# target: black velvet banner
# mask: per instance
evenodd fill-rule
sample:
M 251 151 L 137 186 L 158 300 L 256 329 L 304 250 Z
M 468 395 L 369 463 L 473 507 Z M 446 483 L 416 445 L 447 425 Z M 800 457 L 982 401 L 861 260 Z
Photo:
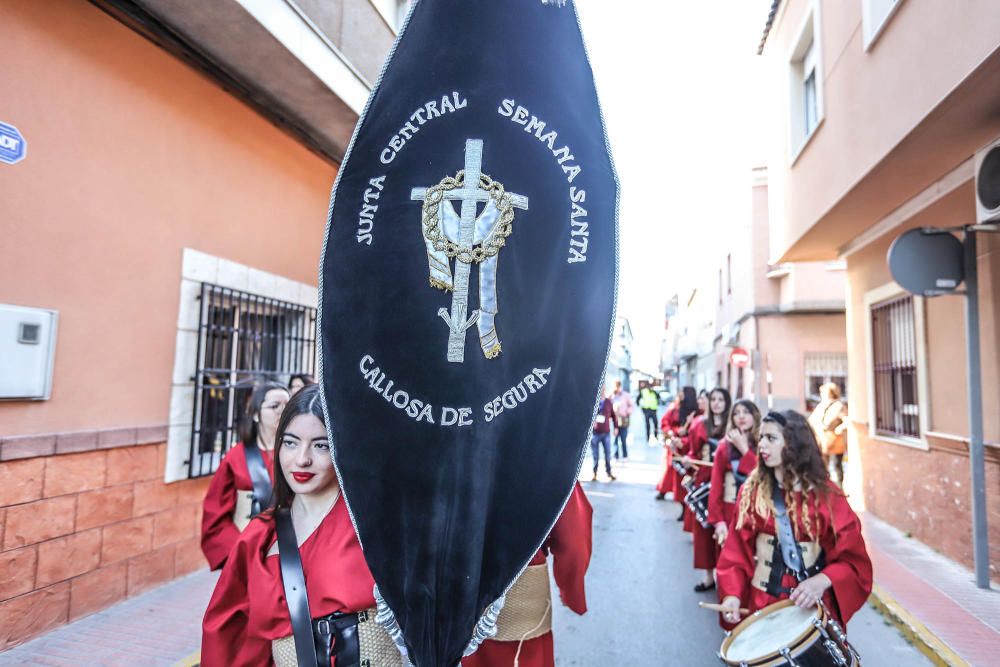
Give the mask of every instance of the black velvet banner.
M 411 14 L 362 118 L 335 185 L 321 271 L 321 369 L 328 425 L 344 493 L 376 583 L 403 631 L 410 658 L 418 667 L 457 665 L 484 610 L 503 594 L 543 542 L 573 488 L 603 382 L 614 315 L 617 266 L 617 185 L 591 73 L 572 3 L 559 7 L 533 0 L 420 0 Z

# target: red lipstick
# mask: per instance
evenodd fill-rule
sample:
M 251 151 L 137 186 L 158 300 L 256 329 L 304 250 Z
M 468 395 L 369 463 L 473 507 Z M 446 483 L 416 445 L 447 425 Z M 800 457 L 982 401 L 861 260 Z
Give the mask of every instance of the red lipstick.
M 314 473 L 297 471 L 292 473 L 292 477 L 298 482 L 303 484 L 309 482 L 315 475 Z

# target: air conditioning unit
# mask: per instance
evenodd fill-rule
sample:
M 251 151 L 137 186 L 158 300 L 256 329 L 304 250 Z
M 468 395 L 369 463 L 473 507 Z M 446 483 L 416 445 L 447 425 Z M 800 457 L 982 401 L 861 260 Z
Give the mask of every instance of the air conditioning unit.
M 977 224 L 996 222 L 1000 221 L 1000 137 L 977 152 L 975 156 L 975 180 Z
M 50 310 L 0 304 L 0 399 L 17 400 L 46 400 L 51 394 L 58 312 Z

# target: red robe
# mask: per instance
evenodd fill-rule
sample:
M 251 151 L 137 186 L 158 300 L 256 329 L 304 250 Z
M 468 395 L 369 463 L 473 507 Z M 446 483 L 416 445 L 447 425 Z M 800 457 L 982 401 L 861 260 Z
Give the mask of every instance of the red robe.
M 731 526 L 736 514 L 737 506 L 735 501 L 738 488 L 732 489 L 736 482 L 731 469 L 731 454 L 736 448 L 727 440 L 723 440 L 719 445 L 716 451 L 711 473 L 711 483 L 708 508 L 708 519 L 712 526 L 720 522 L 724 522 Z M 756 451 L 749 449 L 741 458 L 736 472 L 747 476 L 756 468 L 757 462 Z M 733 495 L 731 500 L 727 498 L 727 486 Z
M 863 540 L 860 521 L 839 489 L 830 483 L 829 502 L 818 501 L 814 493 L 809 493 L 810 517 L 819 546 L 825 555 L 826 564 L 822 571 L 833 582 L 822 598 L 826 606 L 846 630 L 846 624 L 865 602 L 871 593 L 873 581 L 872 565 Z M 755 570 L 756 540 L 758 533 L 775 536 L 775 523 L 772 515 L 765 521 L 754 513 L 753 518 L 746 521 L 742 528 L 736 529 L 735 520 L 717 564 L 717 577 L 720 600 L 728 596 L 740 597 L 742 607 L 748 607 L 751 613 L 789 596 L 785 594 L 774 597 L 750 583 Z M 805 525 L 800 516 L 795 528 L 797 540 L 808 541 Z M 782 583 L 782 587 L 793 588 L 796 583 L 794 576 L 785 573 Z M 802 492 L 794 492 L 796 502 L 801 502 Z
M 706 528 L 702 527 L 692 512 L 687 511 L 685 517 L 685 529 L 693 533 L 694 568 L 708 570 L 715 567 L 719 549 L 714 537 L 714 528 L 710 527 Z M 687 447 L 687 456 L 692 459 L 708 462 L 712 461 L 706 425 L 707 417 L 700 417 L 694 421 L 685 440 Z M 695 466 L 693 473 L 696 487 L 711 480 L 712 470 L 711 466 Z
M 271 641 L 293 634 L 284 595 L 278 554 L 266 555 L 276 540 L 275 522 L 269 515 L 262 515 L 253 519 L 238 540 L 221 574 L 204 617 L 201 662 L 202 667 L 267 667 L 273 665 Z M 311 535 L 300 545 L 300 552 L 311 616 L 315 618 L 337 612 L 356 612 L 374 607 L 373 580 L 365 561 L 344 502 L 339 498 L 330 512 Z
M 224 564 L 240 533 L 232 518 L 237 503 L 237 491 L 252 491 L 253 487 L 246 461 L 243 443 L 238 443 L 233 446 L 220 463 L 219 467 L 213 477 L 203 502 L 201 545 L 204 554 L 212 570 L 220 569 Z M 260 448 L 261 455 L 269 472 L 273 478 L 272 453 Z
M 665 450 L 665 470 L 661 480 L 657 486 L 657 492 L 661 494 L 673 493 L 676 502 L 682 502 L 686 492 L 680 484 L 680 476 L 672 465 L 672 450 L 666 445 Z M 661 432 L 665 435 L 667 445 L 672 434 L 676 433 L 682 426 L 679 419 L 679 408 L 675 405 L 666 411 L 661 420 L 660 426 Z
M 581 616 L 587 611 L 584 580 L 592 553 L 592 508 L 579 482 L 542 548 L 533 558 L 530 565 L 539 565 L 545 562 L 547 554 L 552 554 L 552 570 L 562 603 Z M 519 667 L 554 667 L 553 634 L 549 632 L 538 637 L 521 642 L 489 640 L 483 643 L 475 653 L 461 660 L 462 667 L 512 667 L 517 654 Z

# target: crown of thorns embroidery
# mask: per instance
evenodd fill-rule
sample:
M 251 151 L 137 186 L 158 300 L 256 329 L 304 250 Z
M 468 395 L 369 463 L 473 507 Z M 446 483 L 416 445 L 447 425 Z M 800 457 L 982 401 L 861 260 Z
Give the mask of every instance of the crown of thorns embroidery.
M 486 174 L 480 174 L 479 184 L 482 189 L 488 192 L 496 207 L 499 215 L 496 225 L 490 234 L 478 245 L 463 247 L 447 238 L 441 225 L 438 213 L 440 204 L 446 191 L 457 189 L 464 186 L 465 170 L 461 170 L 453 177 L 446 177 L 436 185 L 427 189 L 422 208 L 423 234 L 436 250 L 443 251 L 448 258 L 454 258 L 466 264 L 479 263 L 490 257 L 495 256 L 505 244 L 513 229 L 514 209 L 510 195 L 506 193 L 503 185 Z

